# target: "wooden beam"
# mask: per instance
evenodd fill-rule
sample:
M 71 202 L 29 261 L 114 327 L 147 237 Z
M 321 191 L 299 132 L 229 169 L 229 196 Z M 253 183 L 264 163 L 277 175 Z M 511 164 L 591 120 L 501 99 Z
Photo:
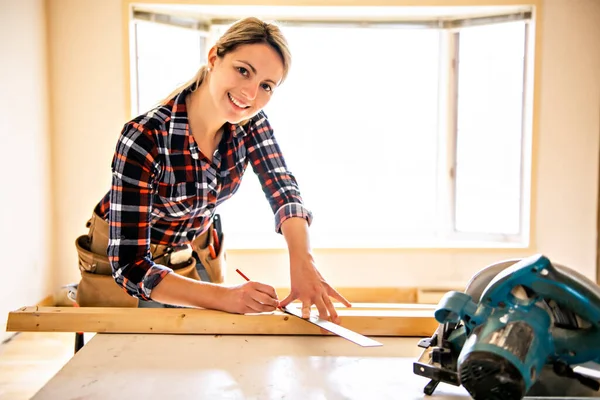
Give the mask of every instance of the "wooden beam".
M 418 287 L 340 287 L 335 289 L 349 301 L 353 303 L 416 303 L 417 299 Z M 276 288 L 277 295 L 280 299 L 284 299 L 290 292 L 290 288 Z
M 342 310 L 366 310 L 381 310 L 385 309 L 398 310 L 435 310 L 435 304 L 402 303 L 352 303 L 352 307 L 347 307 L 341 303 L 333 302 L 334 307 L 339 311 Z M 316 312 L 317 308 L 313 304 L 312 310 Z M 294 303 L 299 307 L 300 307 L 300 303 Z
M 102 308 L 42 307 L 36 306 L 23 308 L 9 313 L 6 331 L 19 332 L 31 331 L 42 332 L 89 332 L 122 333 L 191 334 L 249 334 L 272 335 L 322 335 L 318 327 L 299 318 L 280 312 L 246 315 L 232 314 L 214 310 L 173 308 L 165 309 L 130 308 Z M 375 309 L 364 307 L 338 309 L 342 321 L 340 325 L 367 336 L 407 336 L 422 337 L 431 336 L 439 325 L 433 316 L 434 306 L 420 307 L 398 305 L 394 307 Z
M 335 289 L 353 304 L 368 303 L 378 303 L 411 304 L 415 303 L 428 304 L 437 304 L 442 295 L 449 290 L 460 290 L 455 288 L 450 288 L 440 287 L 436 288 L 424 287 L 343 287 Z M 70 307 L 74 304 L 67 296 L 68 288 L 62 288 L 55 293 L 49 296 L 36 305 L 64 307 Z M 286 298 L 290 291 L 289 288 L 276 288 L 277 295 L 281 299 Z
M 444 295 L 450 291 L 457 291 L 461 292 L 465 290 L 453 287 L 421 287 L 417 289 L 417 294 L 416 303 L 423 304 L 433 304 L 437 305 Z

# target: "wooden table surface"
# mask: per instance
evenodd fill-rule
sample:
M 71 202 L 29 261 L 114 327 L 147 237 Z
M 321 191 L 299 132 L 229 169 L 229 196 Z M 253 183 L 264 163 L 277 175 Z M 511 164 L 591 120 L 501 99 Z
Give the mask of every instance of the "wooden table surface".
M 364 348 L 336 336 L 270 336 L 122 334 L 96 334 L 44 388 L 37 393 L 34 399 L 127 399 L 131 398 L 156 399 L 239 399 L 424 399 L 423 388 L 429 380 L 412 374 L 412 363 L 421 352 L 417 346 L 418 338 L 375 338 L 384 344 L 380 347 Z M 459 399 L 470 398 L 464 389 L 440 384 L 435 399 Z
M 417 346 L 418 338 L 376 338 L 384 346 L 364 348 L 336 336 L 271 336 L 127 334 L 96 334 L 33 399 L 179 399 L 290 399 L 294 400 L 331 399 L 399 399 L 403 400 L 420 399 L 470 399 L 464 388 L 440 384 L 432 398 L 422 394 L 428 379 L 412 374 L 412 364 L 422 351 Z

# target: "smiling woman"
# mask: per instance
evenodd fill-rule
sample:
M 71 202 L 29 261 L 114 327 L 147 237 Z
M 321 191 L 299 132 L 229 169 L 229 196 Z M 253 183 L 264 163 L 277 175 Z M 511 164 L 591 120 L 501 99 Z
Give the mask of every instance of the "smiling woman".
M 178 88 L 156 107 L 126 123 L 117 144 L 112 166 L 112 187 L 95 208 L 88 237 L 78 241 L 81 258 L 106 256 L 114 281 L 93 289 L 91 263 L 82 263 L 82 282 L 78 289 L 78 303 L 85 297 L 87 305 L 106 304 L 107 300 L 121 286 L 129 296 L 122 303 L 144 307 L 182 306 L 216 309 L 234 313 L 273 311 L 278 306 L 284 307 L 298 298 L 303 304 L 303 313 L 307 318 L 311 306 L 316 305 L 321 316 L 337 321 L 338 317 L 330 297 L 349 305 L 347 301 L 325 281 L 316 268 L 308 238 L 312 214 L 304 205 L 295 177 L 289 172 L 266 115 L 262 110 L 269 102 L 274 90 L 286 79 L 291 59 L 286 41 L 278 27 L 255 18 L 246 18 L 232 25 L 209 51 L 207 61 L 190 81 Z M 276 231 L 285 237 L 290 255 L 291 293 L 280 302 L 273 287 L 254 281 L 231 287 L 223 286 L 225 234 L 213 242 L 215 208 L 236 193 L 248 164 L 255 171 L 273 213 Z
M 211 74 L 211 78 L 207 83 L 208 87 L 206 91 L 197 90 L 187 97 L 186 102 L 191 131 L 200 148 L 210 159 L 221 139 L 223 121 L 230 123 L 245 123 L 250 118 L 260 112 L 269 101 L 274 89 L 282 79 L 284 70 L 283 57 L 268 44 L 256 43 L 239 47 L 221 57 L 217 56 L 218 50 L 214 46 L 209 53 L 208 70 Z M 211 115 L 212 122 L 203 115 Z M 215 138 L 212 132 L 218 132 Z

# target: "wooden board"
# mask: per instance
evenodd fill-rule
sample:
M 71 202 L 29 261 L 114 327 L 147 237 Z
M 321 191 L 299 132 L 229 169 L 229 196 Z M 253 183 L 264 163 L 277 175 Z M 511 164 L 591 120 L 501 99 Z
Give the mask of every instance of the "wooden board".
M 418 289 L 415 287 L 343 287 L 335 289 L 349 301 L 353 303 L 416 303 Z M 285 294 L 285 290 L 281 292 Z M 286 292 L 289 293 L 289 288 Z
M 7 331 L 84 332 L 181 334 L 249 334 L 272 335 L 318 335 L 322 334 L 318 327 L 301 319 L 279 311 L 269 313 L 245 315 L 233 314 L 213 310 L 172 308 L 168 309 L 126 308 L 98 308 L 44 307 L 35 306 L 22 308 L 9 313 Z M 337 311 L 342 320 L 341 325 L 356 332 L 369 336 L 431 336 L 439 325 L 433 317 L 434 306 L 424 305 L 406 305 L 398 304 L 380 308 L 374 308 L 367 305 L 363 307 L 341 308 Z
M 450 291 L 464 291 L 464 289 L 448 288 L 429 288 L 423 287 L 417 289 L 416 298 L 416 303 L 423 304 L 435 304 L 437 305 L 443 296 Z
M 138 398 L 149 399 L 207 400 L 222 399 L 242 400 L 247 399 L 279 399 L 300 400 L 323 399 L 335 400 L 392 399 L 429 399 L 422 392 L 428 380 L 412 373 L 412 365 L 422 350 L 417 345 L 419 338 L 381 338 L 382 347 L 364 348 L 337 337 L 299 336 L 246 336 L 115 334 L 96 334 L 45 387 L 34 396 L 32 400 L 77 399 L 93 400 Z M 433 400 L 470 400 L 464 388 L 440 384 Z
M 412 304 L 416 303 L 427 304 L 437 304 L 442 295 L 451 290 L 456 290 L 461 291 L 462 289 L 443 287 L 341 287 L 335 289 L 352 303 L 391 303 Z M 68 288 L 62 288 L 37 305 L 52 306 L 72 306 L 72 302 L 67 296 Z M 276 288 L 276 293 L 280 299 L 286 298 L 290 291 L 290 288 Z
M 96 334 L 33 398 L 33 400 L 76 399 L 92 400 L 141 398 L 148 400 L 172 398 L 180 400 L 248 399 L 331 400 L 399 399 L 416 400 L 471 400 L 464 388 L 441 383 L 432 397 L 423 395 L 423 389 L 429 380 L 413 373 L 413 363 L 418 359 L 422 349 L 417 346 L 419 338 L 379 338 L 384 346 L 364 348 L 337 337 L 301 336 L 100 334 Z M 583 393 L 583 385 L 574 380 L 552 376 L 546 397 L 524 397 L 533 400 L 568 399 L 564 395 L 568 392 L 577 399 L 598 398 L 598 392 Z

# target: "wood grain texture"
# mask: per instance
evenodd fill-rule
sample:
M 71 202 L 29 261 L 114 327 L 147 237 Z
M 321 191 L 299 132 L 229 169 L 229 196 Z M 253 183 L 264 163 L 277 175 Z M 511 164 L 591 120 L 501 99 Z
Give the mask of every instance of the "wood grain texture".
M 320 328 L 301 319 L 279 311 L 271 313 L 240 315 L 211 310 L 197 309 L 167 309 L 41 307 L 23 307 L 8 314 L 7 331 L 24 332 L 79 332 L 182 334 L 247 334 L 270 335 L 321 335 Z M 430 336 L 439 325 L 433 317 L 434 306 L 397 305 L 393 307 L 374 309 L 368 307 L 346 308 L 337 310 L 344 327 L 367 336 Z
M 21 334 L 17 334 L 8 341 L 0 345 L 0 400 L 27 400 L 32 398 L 38 390 L 42 388 L 73 356 L 73 341 L 74 334 L 70 333 L 27 332 Z
M 303 400 L 384 400 L 428 400 L 422 391 L 428 380 L 412 373 L 413 364 L 422 350 L 417 346 L 419 338 L 380 338 L 384 346 L 365 348 L 337 337 L 302 336 L 158 335 L 98 334 L 41 390 L 32 400 L 81 399 L 89 400 L 128 399 L 161 400 L 171 398 L 179 400 L 266 400 L 270 399 Z M 470 398 L 463 388 L 440 384 L 432 400 L 466 400 Z
M 414 287 L 342 287 L 336 289 L 339 293 L 352 303 L 417 303 L 417 294 L 418 288 Z

